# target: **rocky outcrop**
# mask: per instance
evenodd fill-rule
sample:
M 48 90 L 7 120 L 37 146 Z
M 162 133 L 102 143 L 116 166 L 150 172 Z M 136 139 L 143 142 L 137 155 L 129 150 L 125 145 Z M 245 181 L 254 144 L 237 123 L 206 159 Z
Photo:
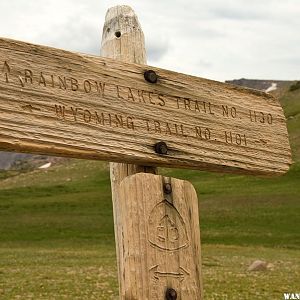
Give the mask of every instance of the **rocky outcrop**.
M 17 170 L 32 169 L 39 168 L 39 167 L 48 163 L 52 163 L 53 164 L 66 160 L 66 158 L 62 158 L 42 155 L 25 154 L 9 152 L 0 152 L 0 170 Z

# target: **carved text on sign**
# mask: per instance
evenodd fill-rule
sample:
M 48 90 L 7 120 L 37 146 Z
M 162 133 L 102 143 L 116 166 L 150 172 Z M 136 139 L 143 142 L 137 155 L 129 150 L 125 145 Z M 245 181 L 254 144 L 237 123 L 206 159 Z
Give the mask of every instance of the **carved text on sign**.
M 176 96 L 162 94 L 125 86 L 118 85 L 97 79 L 86 79 L 80 80 L 71 76 L 52 74 L 44 72 L 35 72 L 30 69 L 16 70 L 12 76 L 12 68 L 8 61 L 4 61 L 2 69 L 5 83 L 14 83 L 18 84 L 22 87 L 30 86 L 34 86 L 42 88 L 50 88 L 68 91 L 97 95 L 103 98 L 108 97 L 115 97 L 122 101 L 127 101 L 142 105 L 154 105 L 159 108 L 168 107 L 179 110 L 191 111 L 197 114 L 203 114 L 208 115 L 214 118 L 228 118 L 237 119 L 248 118 L 250 122 L 256 122 L 267 125 L 272 125 L 274 121 L 274 117 L 271 113 L 259 112 L 250 110 L 245 112 L 240 110 L 236 106 L 218 105 L 206 100 L 198 100 Z
M 196 113 L 206 114 L 214 118 L 222 117 L 225 118 L 237 119 L 244 115 L 249 118 L 250 122 L 254 122 L 260 124 L 273 125 L 274 118 L 272 114 L 250 110 L 248 114 L 239 112 L 237 108 L 233 106 L 223 105 L 218 106 L 208 101 L 202 100 L 197 100 L 161 94 L 138 89 L 114 84 L 93 79 L 89 79 L 79 80 L 72 76 L 58 75 L 51 74 L 46 72 L 35 72 L 30 69 L 25 69 L 12 73 L 12 66 L 5 59 L 2 69 L 5 83 L 9 84 L 18 83 L 23 89 L 27 86 L 34 86 L 42 88 L 50 88 L 75 92 L 80 92 L 88 94 L 93 94 L 102 98 L 114 96 L 121 101 L 129 101 L 141 105 L 154 105 L 161 108 L 166 107 L 174 108 L 180 110 L 187 110 Z M 57 117 L 64 120 L 73 119 L 74 122 L 83 122 L 83 123 L 135 130 L 146 131 L 153 134 L 171 135 L 189 138 L 194 138 L 207 141 L 219 141 L 231 145 L 248 147 L 248 138 L 245 133 L 241 132 L 236 133 L 230 131 L 216 132 L 211 128 L 203 126 L 192 126 L 188 124 L 165 122 L 158 120 L 143 119 L 143 126 L 136 124 L 136 120 L 140 117 L 133 115 L 129 116 L 118 114 L 100 112 L 74 106 L 67 107 L 62 105 L 55 104 L 55 112 Z M 40 108 L 32 108 L 31 103 L 22 107 L 27 107 L 27 112 L 40 111 Z

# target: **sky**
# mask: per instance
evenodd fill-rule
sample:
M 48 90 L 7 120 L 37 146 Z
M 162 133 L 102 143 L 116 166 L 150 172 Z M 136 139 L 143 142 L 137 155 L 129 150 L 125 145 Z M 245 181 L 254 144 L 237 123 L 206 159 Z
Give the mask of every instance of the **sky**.
M 220 81 L 243 78 L 260 79 L 293 80 L 300 80 L 300 0 L 166 0 L 130 0 L 122 2 L 113 0 L 45 0 L 41 1 L 27 0 L 0 0 L 0 36 L 87 54 L 99 55 L 100 51 L 101 38 L 105 15 L 108 8 L 117 5 L 129 5 L 134 9 L 138 16 L 145 35 L 147 55 L 149 65 L 197 76 Z

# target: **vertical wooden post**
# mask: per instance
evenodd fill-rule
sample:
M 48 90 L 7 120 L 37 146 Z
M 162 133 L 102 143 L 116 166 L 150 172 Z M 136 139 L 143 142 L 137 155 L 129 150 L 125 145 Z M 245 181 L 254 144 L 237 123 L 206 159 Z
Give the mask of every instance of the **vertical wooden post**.
M 152 167 L 125 164 L 111 163 L 110 166 L 116 246 L 120 295 L 120 299 L 132 300 L 185 299 L 202 300 L 202 294 L 200 254 L 200 239 L 198 209 L 198 201 L 195 191 L 190 183 L 176 179 L 155 175 L 157 170 Z M 128 6 L 116 6 L 107 11 L 103 32 L 101 52 L 102 56 L 133 63 L 146 64 L 146 56 L 143 32 L 134 11 Z M 154 173 L 152 174 L 135 174 L 137 173 Z
M 128 6 L 116 6 L 109 9 L 106 15 L 102 38 L 101 51 L 101 56 L 111 58 L 125 62 L 143 64 L 147 64 L 144 35 L 143 32 L 135 12 Z M 121 276 L 120 263 L 123 259 L 122 245 L 120 244 L 122 235 L 120 223 L 120 213 L 119 190 L 120 182 L 127 176 L 141 172 L 148 173 L 155 173 L 157 172 L 156 168 L 152 167 L 129 164 L 121 163 L 110 163 L 110 170 L 114 219 L 115 235 L 119 282 L 121 282 Z

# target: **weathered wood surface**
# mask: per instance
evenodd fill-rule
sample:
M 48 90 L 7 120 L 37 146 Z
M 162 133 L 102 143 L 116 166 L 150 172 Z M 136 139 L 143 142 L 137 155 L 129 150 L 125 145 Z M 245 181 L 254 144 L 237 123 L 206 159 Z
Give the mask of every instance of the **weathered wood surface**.
M 145 42 L 143 33 L 137 17 L 134 11 L 128 6 L 116 6 L 109 9 L 106 15 L 102 38 L 101 53 L 101 57 L 107 57 L 130 63 L 147 64 L 146 59 Z M 122 236 L 122 227 L 120 221 L 120 217 L 122 214 L 120 203 L 120 184 L 123 179 L 128 176 L 139 172 L 150 173 L 156 173 L 156 168 L 139 165 L 120 163 L 110 163 L 110 172 L 112 196 L 114 221 L 114 225 L 118 273 L 120 292 L 123 285 L 123 270 L 121 268 L 124 264 L 123 250 L 124 248 Z M 115 32 L 120 32 L 121 36 L 117 38 Z M 120 299 L 123 299 L 120 293 Z
M 24 152 L 32 152 L 65 156 L 133 163 L 145 165 L 191 168 L 206 170 L 269 175 L 278 175 L 287 171 L 291 162 L 291 157 L 285 118 L 279 102 L 270 95 L 260 92 L 213 81 L 142 65 L 130 64 L 110 59 L 78 54 L 56 49 L 0 38 L 0 149 Z M 148 68 L 154 70 L 159 76 L 157 84 L 146 83 L 143 74 Z M 169 149 L 167 156 L 154 153 L 154 144 L 160 141 L 165 141 Z
M 174 288 L 177 292 L 177 299 L 202 299 L 202 291 L 200 257 L 200 237 L 197 195 L 193 187 L 189 182 L 157 175 L 140 173 L 126 178 L 120 184 L 120 208 L 119 224 L 122 228 L 122 242 L 124 250 L 121 269 L 123 270 L 121 292 L 121 299 L 165 299 L 166 288 Z M 173 191 L 171 194 L 166 194 L 163 187 L 165 183 L 170 183 Z

